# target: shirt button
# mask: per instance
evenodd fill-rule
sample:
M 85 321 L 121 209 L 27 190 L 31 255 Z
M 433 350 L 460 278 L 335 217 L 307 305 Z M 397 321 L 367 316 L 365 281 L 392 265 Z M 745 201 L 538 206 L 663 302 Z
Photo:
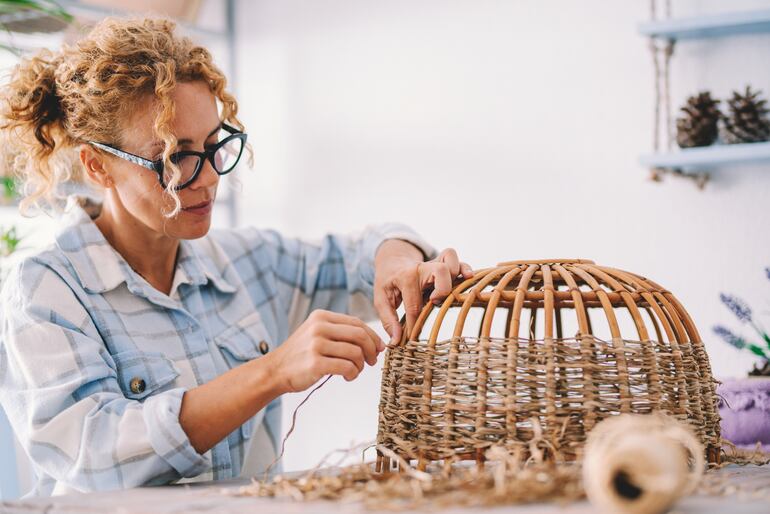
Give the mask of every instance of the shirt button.
M 269 345 L 266 341 L 262 340 L 259 344 L 259 348 L 260 352 L 264 355 L 268 353 L 269 349 Z
M 146 387 L 145 381 L 139 377 L 135 377 L 131 379 L 129 386 L 132 393 L 139 394 L 145 391 Z

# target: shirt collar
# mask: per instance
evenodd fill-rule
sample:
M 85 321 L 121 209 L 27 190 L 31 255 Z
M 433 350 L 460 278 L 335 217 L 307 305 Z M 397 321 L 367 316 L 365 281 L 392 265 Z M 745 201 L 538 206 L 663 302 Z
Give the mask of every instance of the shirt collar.
M 196 285 L 203 285 L 210 281 L 220 292 L 233 293 L 237 290 L 225 277 L 207 251 L 202 247 L 206 244 L 212 244 L 206 237 L 196 240 L 180 240 L 180 247 L 177 262 L 177 275 L 180 284 L 185 283 Z
M 130 291 L 150 299 L 167 296 L 157 291 L 129 266 L 123 257 L 109 243 L 85 210 L 81 206 L 76 204 L 68 215 L 69 222 L 56 236 L 56 244 L 71 264 L 75 274 L 84 289 L 91 293 L 103 293 L 111 290 L 125 282 Z M 199 245 L 206 237 L 196 241 L 180 240 L 180 247 L 171 294 L 183 283 L 200 286 L 211 281 L 218 290 L 225 293 L 233 293 L 237 289 L 225 279 L 222 273 L 213 261 Z

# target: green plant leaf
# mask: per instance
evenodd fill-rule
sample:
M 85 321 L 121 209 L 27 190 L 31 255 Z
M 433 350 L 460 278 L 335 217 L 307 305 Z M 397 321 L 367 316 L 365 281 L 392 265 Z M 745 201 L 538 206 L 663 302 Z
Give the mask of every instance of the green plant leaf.
M 770 355 L 766 354 L 761 348 L 753 344 L 748 344 L 747 347 L 751 352 L 757 355 L 766 359 L 770 358 Z
M 2 196 L 7 200 L 11 200 L 17 197 L 18 191 L 16 182 L 14 178 L 5 176 L 6 177 L 0 177 L 0 181 L 2 189 Z
M 25 10 L 35 10 L 63 20 L 69 22 L 73 21 L 73 16 L 67 12 L 65 8 L 58 3 L 52 0 L 0 0 L 0 14 L 10 14 Z
M 17 234 L 16 226 L 12 226 L 8 229 L 4 229 L 0 228 L 0 256 L 7 256 L 16 251 L 21 242 L 21 238 Z
M 61 20 L 67 23 L 71 23 L 75 18 L 70 14 L 57 2 L 53 0 L 0 0 L 0 15 L 6 15 L 28 10 L 33 10 Z M 22 51 L 10 45 L 0 43 L 0 49 L 8 51 L 19 57 L 22 55 Z M 6 32 L 10 33 L 6 26 L 2 25 Z
M 754 330 L 761 338 L 767 345 L 769 349 L 770 347 L 770 336 L 765 332 L 763 328 L 759 326 L 756 322 L 752 322 L 751 325 Z
M 22 53 L 19 49 L 12 46 L 0 43 L 0 49 L 5 50 L 19 57 L 23 54 Z

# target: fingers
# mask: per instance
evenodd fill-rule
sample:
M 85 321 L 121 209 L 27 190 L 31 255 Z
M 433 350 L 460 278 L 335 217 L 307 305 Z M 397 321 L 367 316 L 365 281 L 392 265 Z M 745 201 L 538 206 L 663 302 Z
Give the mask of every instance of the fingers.
M 350 360 L 338 358 L 325 358 L 322 367 L 324 375 L 330 374 L 343 376 L 345 380 L 349 382 L 357 378 L 360 372 L 359 368 L 352 362 Z
M 366 331 L 366 332 L 373 342 L 378 351 L 381 351 L 385 349 L 384 343 L 374 330 L 361 320 L 358 318 L 345 314 L 328 311 L 322 311 L 329 322 L 337 324 L 350 325 L 359 327 Z
M 444 262 L 449 268 L 449 272 L 453 278 L 460 275 L 464 278 L 471 278 L 473 275 L 473 271 L 471 266 L 464 262 L 460 262 L 455 250 L 451 248 L 447 248 L 440 253 L 436 260 L 440 262 Z
M 454 276 L 446 264 L 439 262 L 432 263 L 426 263 L 426 268 L 430 268 L 432 277 L 427 280 L 434 282 L 434 289 L 430 296 L 430 300 L 437 303 L 451 293 L 453 286 L 452 282 Z
M 457 254 L 455 250 L 451 248 L 447 248 L 441 252 L 436 260 L 439 262 L 443 262 L 447 267 L 448 271 L 452 278 L 457 276 L 460 272 L 460 262 Z
M 467 279 L 473 276 L 473 270 L 468 264 L 460 261 L 455 250 L 451 248 L 447 248 L 440 253 L 436 260 L 426 263 L 426 271 L 430 271 L 430 276 L 420 278 L 422 283 L 428 283 L 433 282 L 434 288 L 430 298 L 433 303 L 437 304 L 451 293 L 454 279 L 459 276 Z
M 323 347 L 321 355 L 328 357 L 348 360 L 355 365 L 359 373 L 364 370 L 365 360 L 364 352 L 359 346 L 345 342 L 331 341 L 327 341 Z
M 370 365 L 376 364 L 377 356 L 380 351 L 369 332 L 360 326 L 343 324 L 334 324 L 330 323 L 323 326 L 319 335 L 335 344 L 343 344 L 350 347 L 352 352 L 357 352 L 361 354 L 362 366 L 364 360 Z M 339 357 L 344 357 L 344 355 L 338 354 L 333 355 Z M 379 340 L 375 333 L 375 338 Z
M 423 305 L 422 302 L 422 291 L 421 268 L 429 263 L 421 263 L 417 265 L 417 275 L 411 273 L 403 275 L 396 284 L 401 293 L 406 317 L 406 330 L 409 335 L 416 323 L 416 322 Z
M 468 264 L 460 261 L 456 251 L 450 247 L 442 251 L 435 260 L 404 265 L 400 260 L 392 269 L 384 268 L 387 272 L 384 277 L 375 282 L 374 305 L 383 327 L 390 337 L 390 343 L 399 342 L 403 337 L 402 329 L 397 311 L 402 299 L 405 313 L 407 332 L 411 335 L 423 307 L 423 290 L 433 284 L 433 290 L 429 299 L 437 304 L 451 293 L 454 286 L 454 279 L 460 276 L 467 279 L 473 276 L 473 270 Z M 374 332 L 360 320 L 344 315 L 329 313 L 329 319 L 338 324 L 363 325 L 370 331 L 378 352 L 384 350 L 384 345 Z M 371 357 L 365 352 L 367 363 Z
M 385 289 L 377 288 L 374 293 L 374 305 L 380 319 L 383 327 L 391 338 L 389 344 L 400 341 L 401 335 L 401 327 L 396 308 L 400 303 L 400 298 L 395 298 L 391 299 L 387 296 L 394 293 Z

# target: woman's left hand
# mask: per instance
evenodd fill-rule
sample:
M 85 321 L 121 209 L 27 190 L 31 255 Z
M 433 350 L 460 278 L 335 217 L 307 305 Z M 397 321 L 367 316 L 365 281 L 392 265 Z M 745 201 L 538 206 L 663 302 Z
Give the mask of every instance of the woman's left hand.
M 437 304 L 451 293 L 454 279 L 459 276 L 469 278 L 473 276 L 473 269 L 467 264 L 460 261 L 455 250 L 451 248 L 443 249 L 435 259 L 424 262 L 422 252 L 413 245 L 403 240 L 391 239 L 384 242 L 380 245 L 375 258 L 374 304 L 384 328 L 391 338 L 391 343 L 398 342 L 402 336 L 401 327 L 396 310 L 403 300 L 405 310 L 407 332 L 411 331 L 422 308 L 423 291 L 432 284 L 434 288 L 429 299 Z

